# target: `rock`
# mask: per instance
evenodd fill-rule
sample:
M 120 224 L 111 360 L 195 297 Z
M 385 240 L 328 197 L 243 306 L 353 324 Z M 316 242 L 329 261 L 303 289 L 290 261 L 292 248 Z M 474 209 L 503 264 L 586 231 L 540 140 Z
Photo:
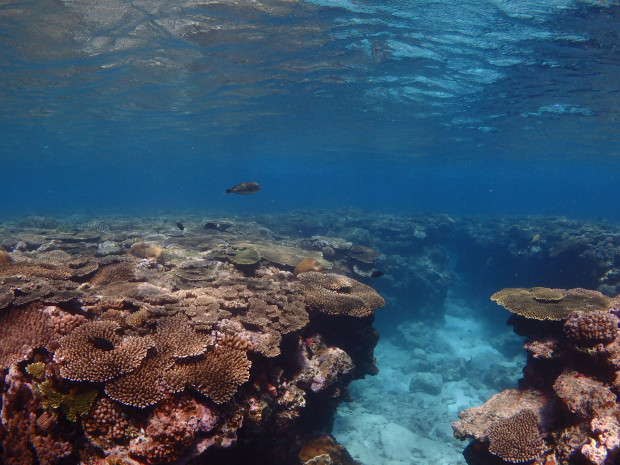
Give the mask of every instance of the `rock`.
M 441 374 L 426 372 L 421 372 L 417 373 L 414 373 L 410 381 L 409 388 L 409 392 L 423 392 L 432 395 L 437 395 L 441 392 L 443 380 Z

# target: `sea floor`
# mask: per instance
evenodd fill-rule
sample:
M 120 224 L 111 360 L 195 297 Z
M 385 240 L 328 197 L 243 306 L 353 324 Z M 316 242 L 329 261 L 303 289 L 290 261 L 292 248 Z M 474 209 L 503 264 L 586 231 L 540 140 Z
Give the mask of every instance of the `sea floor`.
M 375 350 L 379 371 L 377 375 L 353 382 L 350 386 L 353 401 L 338 407 L 333 433 L 335 438 L 346 447 L 354 458 L 365 464 L 382 465 L 449 465 L 466 464 L 462 452 L 466 444 L 453 438 L 451 422 L 458 420 L 458 412 L 481 404 L 505 388 L 516 386 L 526 360 L 524 352 L 520 350 L 523 340 L 508 327 L 499 330 L 486 324 L 475 307 L 469 307 L 467 302 L 451 297 L 446 303 L 446 314 L 443 324 L 430 328 L 424 322 L 404 322 L 398 325 L 395 333 L 381 339 Z

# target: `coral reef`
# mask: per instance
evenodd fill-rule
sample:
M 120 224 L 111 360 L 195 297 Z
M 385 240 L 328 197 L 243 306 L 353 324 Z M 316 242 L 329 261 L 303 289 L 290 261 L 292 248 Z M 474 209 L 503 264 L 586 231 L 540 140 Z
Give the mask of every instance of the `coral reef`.
M 180 237 L 171 226 L 158 238 L 144 230 L 132 235 L 117 228 L 101 227 L 101 231 L 76 230 L 14 233 L 15 238 L 0 237 L 14 259 L 0 265 L 0 366 L 1 374 L 0 461 L 9 465 L 118 463 L 165 464 L 190 462 L 199 456 L 208 463 L 249 463 L 243 457 L 258 448 L 262 454 L 253 463 L 296 463 L 304 438 L 329 432 L 334 409 L 346 396 L 348 382 L 374 371 L 372 313 L 385 302 L 373 289 L 343 274 L 301 273 L 297 280 L 292 272 L 300 257 L 314 256 L 311 269 L 331 267 L 317 252 L 253 237 L 231 237 L 231 229 L 188 228 Z M 346 452 L 334 443 L 332 463 L 345 463 Z M 336 331 L 340 318 L 355 321 Z M 145 242 L 134 243 L 133 237 L 142 237 Z
M 488 455 L 492 454 L 509 463 L 531 462 L 537 464 L 560 463 L 568 465 L 613 465 L 620 459 L 619 421 L 620 417 L 620 404 L 617 399 L 620 387 L 620 347 L 617 309 L 612 302 L 597 292 L 580 289 L 566 290 L 532 289 L 506 289 L 494 295 L 491 299 L 531 320 L 531 325 L 519 325 L 521 331 L 530 332 L 524 346 L 529 356 L 519 388 L 507 390 L 493 397 L 482 406 L 468 409 L 459 414 L 460 421 L 453 423 L 455 437 L 462 439 L 470 438 L 474 440 L 466 450 L 465 455 L 470 464 L 493 463 Z M 554 325 L 545 324 L 545 319 L 553 320 Z M 567 298 L 570 304 L 563 305 Z

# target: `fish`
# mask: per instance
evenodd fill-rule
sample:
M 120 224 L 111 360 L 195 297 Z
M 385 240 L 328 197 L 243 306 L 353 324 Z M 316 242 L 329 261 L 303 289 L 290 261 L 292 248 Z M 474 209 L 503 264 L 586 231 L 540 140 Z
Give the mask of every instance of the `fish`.
M 184 230 L 184 226 L 181 222 L 177 222 L 176 225 L 177 226 L 179 230 L 183 231 Z
M 371 277 L 376 278 L 380 277 L 384 275 L 384 272 L 383 272 L 379 270 L 376 270 L 371 273 Z
M 258 183 L 254 182 L 244 182 L 233 187 L 229 189 L 226 189 L 225 193 L 233 193 L 246 195 L 248 194 L 252 194 L 259 191 L 261 188 Z
M 89 342 L 96 348 L 101 350 L 108 351 L 113 350 L 115 347 L 113 343 L 107 339 L 102 337 L 92 336 L 89 337 Z

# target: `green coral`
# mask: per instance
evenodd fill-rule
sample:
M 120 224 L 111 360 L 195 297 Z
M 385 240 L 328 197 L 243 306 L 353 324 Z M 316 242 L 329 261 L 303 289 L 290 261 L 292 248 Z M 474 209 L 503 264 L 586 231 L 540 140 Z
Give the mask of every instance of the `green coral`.
M 261 257 L 259 253 L 255 248 L 251 247 L 247 247 L 241 249 L 237 251 L 231 261 L 236 265 L 252 265 L 256 264 L 260 261 Z
M 32 376 L 35 380 L 41 382 L 45 380 L 45 364 L 42 362 L 35 362 L 26 366 L 26 372 Z
M 86 391 L 67 394 L 60 393 L 53 388 L 49 380 L 39 383 L 34 383 L 37 389 L 43 398 L 43 404 L 45 409 L 51 411 L 57 416 L 61 413 L 70 421 L 75 422 L 81 416 L 85 415 L 89 412 L 92 405 L 98 394 L 96 389 Z

